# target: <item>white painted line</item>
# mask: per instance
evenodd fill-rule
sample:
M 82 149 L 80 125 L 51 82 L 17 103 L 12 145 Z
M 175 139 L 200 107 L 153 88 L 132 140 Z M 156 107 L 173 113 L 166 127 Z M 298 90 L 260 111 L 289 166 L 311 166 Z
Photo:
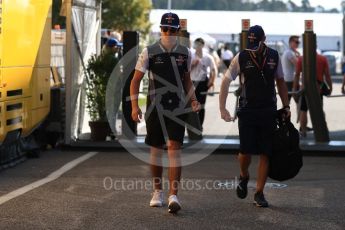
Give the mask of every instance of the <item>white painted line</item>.
M 59 169 L 47 176 L 47 177 L 37 181 L 18 189 L 11 192 L 0 197 L 0 205 L 4 204 L 5 203 L 10 200 L 22 195 L 43 185 L 57 179 L 65 173 L 70 170 L 77 166 L 79 164 L 83 162 L 96 155 L 99 152 L 90 152 L 66 164 Z

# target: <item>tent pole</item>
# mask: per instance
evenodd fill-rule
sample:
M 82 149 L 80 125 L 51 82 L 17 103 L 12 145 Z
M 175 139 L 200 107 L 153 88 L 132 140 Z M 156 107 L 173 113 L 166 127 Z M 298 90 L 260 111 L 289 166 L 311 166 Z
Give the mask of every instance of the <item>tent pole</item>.
M 96 9 L 97 7 L 97 19 L 95 19 L 99 21 L 99 25 L 97 33 L 97 37 L 96 42 L 97 42 L 96 47 L 96 53 L 99 55 L 101 52 L 101 36 L 102 20 L 102 1 L 99 1 L 97 4 Z
M 66 18 L 66 53 L 65 76 L 65 108 L 66 112 L 65 125 L 65 137 L 64 135 L 65 143 L 66 145 L 70 145 L 71 141 L 71 112 L 72 84 L 72 44 L 73 40 L 72 35 L 72 18 L 71 20 L 72 12 L 72 1 L 74 0 L 65 0 Z

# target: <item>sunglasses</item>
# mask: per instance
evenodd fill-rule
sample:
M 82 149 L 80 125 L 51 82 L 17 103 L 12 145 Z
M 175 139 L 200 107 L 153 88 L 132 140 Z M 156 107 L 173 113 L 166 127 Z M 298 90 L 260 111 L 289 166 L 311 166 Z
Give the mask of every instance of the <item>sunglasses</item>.
M 301 43 L 297 40 L 295 40 L 293 41 L 297 44 L 299 44 Z
M 170 31 L 172 33 L 176 33 L 178 30 L 178 28 L 170 27 L 166 26 L 162 26 L 161 28 L 163 32 L 167 32 Z

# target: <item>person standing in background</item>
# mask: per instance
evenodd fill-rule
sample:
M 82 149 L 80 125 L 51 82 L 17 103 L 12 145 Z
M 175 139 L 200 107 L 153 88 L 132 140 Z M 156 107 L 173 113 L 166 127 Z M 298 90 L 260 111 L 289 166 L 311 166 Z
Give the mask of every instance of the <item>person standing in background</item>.
M 343 79 L 341 89 L 342 94 L 345 94 L 345 57 L 343 57 L 342 69 Z
M 326 57 L 323 56 L 317 53 L 316 60 L 316 79 L 318 87 L 320 90 L 320 96 L 322 104 L 323 104 L 323 97 L 321 87 L 322 84 L 327 83 L 328 86 L 331 94 L 332 90 L 332 80 L 330 76 L 329 66 Z M 300 108 L 300 113 L 299 117 L 300 123 L 300 136 L 302 137 L 306 137 L 308 129 L 307 127 L 307 123 L 308 121 L 307 116 L 308 106 L 304 95 L 302 95 L 300 101 L 301 99 Z M 298 60 L 296 66 L 296 70 L 295 77 L 293 85 L 293 90 L 295 91 L 298 89 L 303 90 L 304 88 L 304 83 L 303 79 L 300 86 L 300 78 L 302 74 L 302 67 L 303 57 L 301 56 Z
M 296 64 L 300 55 L 297 49 L 300 43 L 299 38 L 299 36 L 294 35 L 289 37 L 289 49 L 285 50 L 282 56 L 282 66 L 284 75 L 284 79 L 286 83 L 288 90 L 288 91 L 292 91 L 295 74 Z M 289 93 L 289 102 L 290 102 L 292 94 L 291 96 Z
M 226 43 L 224 47 L 224 49 L 221 54 L 221 58 L 223 62 L 226 67 L 226 69 L 229 68 L 230 63 L 234 56 L 232 51 L 230 49 L 230 44 L 228 43 Z
M 214 86 L 215 75 L 216 73 L 216 68 L 213 57 L 209 54 L 203 52 L 203 50 L 205 43 L 202 38 L 197 38 L 194 42 L 195 51 L 192 55 L 191 68 L 191 79 L 193 82 L 195 89 L 196 98 L 201 105 L 202 106 L 198 114 L 201 126 L 202 131 L 203 123 L 205 115 L 205 105 L 206 101 L 207 93 L 210 88 Z
M 343 80 L 341 90 L 342 94 L 345 94 L 345 75 L 344 73 Z

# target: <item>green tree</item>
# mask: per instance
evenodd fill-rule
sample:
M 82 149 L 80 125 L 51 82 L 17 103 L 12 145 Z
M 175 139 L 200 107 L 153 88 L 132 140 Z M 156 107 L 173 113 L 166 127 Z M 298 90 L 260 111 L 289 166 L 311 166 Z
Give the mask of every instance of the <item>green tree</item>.
M 102 27 L 116 30 L 120 31 L 133 30 L 138 31 L 145 35 L 149 33 L 151 25 L 149 19 L 149 15 L 152 7 L 151 0 L 103 0 L 103 4 L 102 6 L 103 10 L 102 15 Z
M 258 3 L 258 9 L 264 11 L 265 9 L 269 9 L 270 5 L 270 2 L 267 0 L 263 0 L 259 2 Z
M 287 6 L 284 2 L 277 0 L 272 0 L 271 5 L 272 12 L 273 11 L 283 12 L 287 11 Z
M 155 9 L 166 9 L 167 7 L 167 0 L 161 1 L 163 0 L 152 0 L 152 5 L 153 5 Z
M 324 12 L 333 13 L 339 13 L 338 9 L 334 8 L 331 9 L 327 11 Z
M 297 6 L 294 2 L 290 0 L 286 3 L 281 0 L 261 0 L 259 1 L 249 0 L 189 0 L 172 0 L 172 9 L 200 10 L 215 10 L 238 11 L 269 11 L 284 12 L 288 11 L 295 12 L 314 12 L 315 8 L 310 6 L 310 0 L 301 0 L 301 6 Z M 167 0 L 152 0 L 153 8 L 158 9 L 167 9 Z M 336 13 L 339 11 L 336 9 L 331 9 L 329 10 L 322 10 L 322 12 L 332 12 Z
M 309 1 L 309 0 L 301 0 L 301 5 L 302 3 L 301 10 L 303 12 L 313 12 L 314 10 L 313 6 L 312 8 Z
M 289 0 L 287 4 L 288 10 L 289 11 L 294 12 L 298 11 L 298 7 L 293 1 Z

